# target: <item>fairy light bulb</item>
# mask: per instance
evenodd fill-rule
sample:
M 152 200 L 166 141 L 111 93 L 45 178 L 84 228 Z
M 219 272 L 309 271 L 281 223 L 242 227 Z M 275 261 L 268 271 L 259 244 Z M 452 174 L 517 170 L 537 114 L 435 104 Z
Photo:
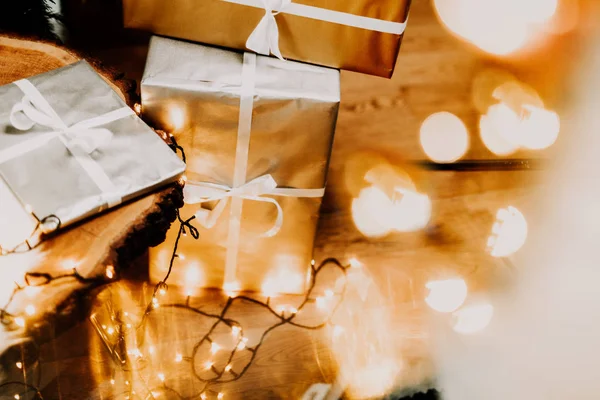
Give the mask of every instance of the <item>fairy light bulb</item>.
M 164 373 L 160 372 L 157 375 L 157 376 L 161 382 L 164 382 L 165 381 L 165 377 Z
M 349 259 L 349 265 L 353 268 L 359 268 L 363 265 L 357 258 L 353 257 Z
M 176 353 L 175 361 L 178 363 L 182 362 L 183 358 L 182 354 L 178 353 Z
M 20 317 L 16 317 L 14 320 L 14 323 L 18 326 L 23 328 L 25 326 L 25 322 L 24 318 Z
M 115 271 L 114 266 L 110 265 L 106 267 L 105 274 L 108 279 L 113 279 L 115 275 Z
M 449 313 L 454 311 L 460 307 L 466 300 L 468 292 L 467 286 L 464 280 L 459 278 L 453 279 L 431 281 L 426 284 L 426 288 L 431 290 L 425 300 L 429 307 L 436 311 L 444 313 Z
M 207 370 L 211 369 L 213 365 L 214 364 L 210 361 L 208 361 L 204 363 L 204 368 Z
M 490 252 L 493 257 L 507 257 L 513 254 L 517 251 L 525 244 L 528 233 L 528 225 L 523 214 L 514 207 L 510 206 L 506 208 L 499 209 L 496 215 L 496 220 L 492 227 L 492 233 L 488 239 L 487 246 Z
M 333 329 L 333 337 L 336 338 L 340 337 L 344 332 L 345 331 L 343 327 L 339 325 L 335 325 Z
M 233 336 L 236 337 L 240 334 L 241 328 L 238 326 L 234 326 L 236 325 L 232 326 L 231 331 Z
M 115 331 L 113 327 L 109 327 L 107 330 L 107 333 L 110 335 L 114 334 Z
M 159 288 L 159 293 L 161 296 L 165 296 L 166 294 L 166 290 L 162 288 L 160 290 Z
M 462 120 L 453 114 L 448 112 L 439 112 L 431 115 L 422 123 L 420 130 L 420 142 L 423 150 L 428 157 L 433 161 L 439 163 L 451 163 L 457 161 L 465 154 L 469 147 L 469 135 L 466 127 Z
M 243 337 L 240 341 L 237 346 L 237 350 L 239 350 L 240 351 L 245 349 L 247 344 L 248 340 L 247 338 Z
M 155 353 L 155 349 L 154 346 L 150 346 L 149 348 L 149 352 L 150 354 L 154 354 Z
M 36 310 L 34 306 L 32 305 L 28 305 L 27 307 L 26 305 L 25 311 L 27 315 L 32 316 L 35 314 Z
M 185 255 L 183 254 L 178 254 L 178 258 L 183 261 L 186 259 Z
M 221 348 L 217 343 L 213 342 L 211 344 L 211 352 L 212 354 L 216 354 Z
M 224 398 L 224 394 L 220 392 L 219 392 L 217 396 L 217 398 L 218 400 L 222 400 Z
M 234 297 L 239 290 L 240 290 L 240 286 L 239 282 L 235 281 L 231 281 L 233 282 L 227 282 L 223 285 L 223 289 L 229 298 L 230 297 Z
M 23 367 L 23 366 L 22 362 L 18 361 L 20 362 L 16 362 L 16 366 L 18 369 L 22 369 Z
M 152 300 L 152 307 L 154 308 L 158 308 L 159 306 L 159 302 L 157 298 L 155 297 L 153 297 Z
M 227 372 L 231 371 L 232 367 L 231 364 L 228 364 L 225 368 L 225 372 Z
M 200 399 L 203 400 L 207 400 L 207 395 L 204 393 L 203 392 L 200 396 Z
M 316 298 L 316 304 L 318 309 L 322 310 L 324 309 L 326 305 L 326 301 L 324 297 L 323 297 L 320 296 Z
M 15 400 L 20 400 L 20 395 L 19 394 L 15 394 L 14 397 Z
M 111 385 L 114 385 L 115 383 L 115 379 L 111 379 L 110 381 Z

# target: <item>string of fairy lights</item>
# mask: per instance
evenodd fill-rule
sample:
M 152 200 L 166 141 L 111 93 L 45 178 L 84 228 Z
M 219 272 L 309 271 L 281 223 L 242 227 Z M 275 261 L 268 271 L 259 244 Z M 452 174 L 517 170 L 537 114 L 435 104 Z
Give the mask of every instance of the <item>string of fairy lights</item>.
M 144 361 L 144 356 L 138 348 L 126 350 L 123 346 L 127 334 L 131 332 L 143 332 L 151 317 L 160 310 L 178 310 L 204 316 L 215 321 L 211 327 L 194 346 L 191 356 L 184 356 L 178 353 L 173 356 L 176 362 L 189 362 L 190 375 L 203 384 L 202 389 L 191 398 L 208 399 L 211 398 L 224 399 L 224 392 L 213 390 L 213 386 L 234 382 L 242 378 L 251 366 L 269 334 L 275 329 L 287 325 L 306 330 L 317 330 L 329 325 L 344 296 L 347 282 L 346 271 L 353 266 L 344 266 L 338 260 L 331 258 L 325 260 L 317 266 L 312 261 L 310 283 L 308 289 L 298 307 L 276 308 L 271 304 L 271 296 L 263 301 L 249 295 L 230 295 L 220 313 L 209 313 L 192 304 L 192 297 L 188 295 L 184 303 L 161 303 L 159 298 L 165 296 L 169 288 L 167 282 L 177 259 L 184 259 L 178 252 L 179 242 L 182 236 L 190 235 L 195 239 L 199 239 L 199 233 L 192 223 L 195 217 L 184 220 L 177 211 L 176 216 L 179 223 L 179 230 L 170 261 L 168 271 L 163 279 L 155 285 L 151 301 L 147 305 L 140 322 L 134 325 L 130 322 L 131 314 L 115 309 L 112 316 L 113 326 L 101 326 L 96 328 L 106 329 L 107 333 L 118 337 L 117 343 L 126 353 L 125 362 L 117 364 L 125 371 L 132 372 L 147 368 L 150 364 Z M 92 277 L 84 277 L 74 268 L 72 272 L 53 275 L 48 273 L 28 272 L 24 275 L 23 284 L 16 284 L 7 302 L 0 310 L 0 321 L 8 329 L 27 329 L 27 319 L 36 315 L 36 310 L 33 305 L 26 306 L 24 316 L 7 311 L 19 293 L 30 287 L 48 286 L 63 280 L 74 280 L 83 284 L 100 285 L 116 281 L 117 273 L 113 265 L 108 265 L 102 276 Z M 276 318 L 276 322 L 264 330 L 257 342 L 250 345 L 244 331 L 243 324 L 227 315 L 235 303 L 249 303 L 262 308 Z M 0 393 L 7 388 L 13 390 L 15 400 L 28 398 L 43 400 L 40 386 L 41 370 L 38 376 L 38 386 L 24 381 L 8 381 L 0 384 Z M 342 289 L 337 293 L 327 288 L 320 296 L 315 293 L 318 274 L 329 268 L 337 269 L 345 279 Z M 329 313 L 322 322 L 313 325 L 300 323 L 297 318 L 304 308 L 313 303 L 321 310 L 325 303 L 334 304 Z M 148 382 L 143 385 L 148 388 L 146 399 L 154 399 L 157 392 L 167 392 L 174 398 L 190 398 L 181 394 L 166 384 L 167 379 L 164 372 L 158 371 L 154 374 L 160 384 L 150 389 Z M 216 330 L 222 326 L 227 327 L 236 343 L 227 355 L 224 350 L 213 338 Z M 200 369 L 193 361 L 196 355 L 204 346 L 208 346 L 212 355 L 218 354 L 227 361 L 221 368 L 216 361 L 206 360 Z M 131 379 L 124 382 L 128 389 L 121 394 L 123 399 L 138 399 Z M 173 150 L 180 152 L 185 162 L 185 153 L 172 136 L 162 132 L 157 132 L 165 139 L 170 139 Z M 249 359 L 241 366 L 232 366 L 235 355 L 242 352 L 250 354 Z M 25 371 L 27 367 L 22 360 L 15 363 L 15 369 Z M 32 363 L 35 367 L 40 368 L 39 354 Z M 36 245 L 31 243 L 26 250 L 34 249 Z M 185 185 L 185 177 L 179 183 Z M 4 251 L 4 256 L 13 253 Z M 116 384 L 114 377 L 110 384 Z
M 168 281 L 177 260 L 184 261 L 184 256 L 178 252 L 180 239 L 188 234 L 198 241 L 200 234 L 193 224 L 195 216 L 184 220 L 177 210 L 176 215 L 179 228 L 167 271 L 163 279 L 154 286 L 151 298 L 140 315 L 111 307 L 110 324 L 99 324 L 91 317 L 91 321 L 104 339 L 110 335 L 113 339 L 113 346 L 104 340 L 111 353 L 118 355 L 110 382 L 116 388 L 118 368 L 125 374 L 124 384 L 126 388 L 115 398 L 126 400 L 142 399 L 157 400 L 166 394 L 168 398 L 185 399 L 220 400 L 226 397 L 222 386 L 240 380 L 254 363 L 258 353 L 271 332 L 285 325 L 307 330 L 317 330 L 330 326 L 334 332 L 342 329 L 331 322 L 345 296 L 348 282 L 348 271 L 358 266 L 352 263 L 344 265 L 332 257 L 318 264 L 311 262 L 309 286 L 297 307 L 274 307 L 271 301 L 271 297 L 263 294 L 251 295 L 227 292 L 228 298 L 220 312 L 208 312 L 196 305 L 188 292 L 182 302 L 163 302 L 169 289 Z M 175 363 L 187 367 L 186 377 L 195 382 L 195 393 L 181 393 L 171 384 L 164 368 L 153 366 L 154 347 L 150 346 L 142 352 L 146 332 L 157 312 L 175 311 L 198 315 L 213 321 L 209 329 L 194 343 L 190 355 L 177 351 L 171 355 Z M 16 284 L 7 302 L 0 310 L 0 324 L 11 330 L 22 329 L 27 331 L 27 320 L 36 314 L 35 306 L 30 304 L 25 307 L 23 314 L 12 313 L 8 311 L 17 295 L 29 287 L 41 287 L 51 285 L 58 281 L 72 280 L 89 285 L 101 285 L 113 282 L 118 278 L 114 266 L 108 265 L 100 276 L 84 277 L 74 267 L 72 272 L 54 275 L 46 273 L 28 272 L 23 277 L 23 284 Z M 242 323 L 229 315 L 233 306 L 239 303 L 256 305 L 274 317 L 276 321 L 263 331 L 259 338 L 251 343 Z M 43 400 L 40 386 L 41 378 L 39 355 L 27 365 L 23 360 L 15 363 L 15 369 L 22 370 L 25 377 L 26 367 L 38 368 L 38 385 L 33 385 L 26 380 L 0 383 L 0 394 L 10 389 L 15 400 L 26 399 Z M 425 300 L 433 309 L 440 309 L 439 305 L 447 306 L 447 299 L 435 299 L 435 284 L 446 290 L 451 289 L 460 294 L 457 298 L 457 308 L 466 296 L 466 287 L 460 279 L 435 283 L 430 289 L 432 294 Z M 343 278 L 343 285 L 336 287 L 336 291 L 329 289 L 317 289 L 318 276 L 327 269 L 337 270 Z M 532 169 L 531 164 L 525 160 L 517 160 L 508 166 L 504 165 L 469 162 L 464 169 Z M 314 304 L 318 310 L 329 310 L 317 324 L 301 324 L 298 317 L 305 309 Z M 160 131 L 158 132 L 185 161 L 185 154 L 172 135 Z M 228 330 L 233 344 L 229 349 L 215 338 L 218 330 Z M 196 362 L 199 354 L 206 352 L 210 355 L 200 363 Z M 514 210 L 507 210 L 501 221 L 513 216 Z M 35 243 L 26 241 L 25 251 L 35 247 Z M 128 339 L 135 337 L 135 346 L 128 346 Z M 238 363 L 240 353 L 245 355 L 244 362 Z M 178 183 L 185 186 L 185 176 Z M 13 254 L 3 250 L 2 255 Z

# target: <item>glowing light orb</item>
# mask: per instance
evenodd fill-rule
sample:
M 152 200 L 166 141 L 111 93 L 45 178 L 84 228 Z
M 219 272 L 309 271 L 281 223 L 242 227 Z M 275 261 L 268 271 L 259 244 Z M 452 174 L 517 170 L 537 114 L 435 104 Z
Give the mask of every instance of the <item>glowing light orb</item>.
M 394 229 L 401 232 L 411 232 L 419 230 L 423 228 L 428 224 L 431 217 L 432 207 L 431 201 L 427 195 L 411 191 L 401 191 L 402 197 L 398 200 L 394 201 L 394 205 L 392 211 L 391 219 Z
M 444 313 L 451 313 L 458 309 L 466 300 L 468 292 L 467 286 L 464 280 L 457 278 L 458 279 L 453 279 L 433 281 L 428 282 L 426 286 L 430 291 L 425 300 L 429 307 L 436 311 Z
M 381 237 L 390 233 L 393 228 L 390 221 L 390 216 L 393 212 L 393 204 L 391 199 L 380 189 L 376 187 L 369 187 L 362 190 L 357 198 L 352 201 L 352 214 L 354 223 L 357 229 L 364 235 L 368 237 Z
M 423 149 L 427 156 L 433 161 L 440 163 L 451 163 L 461 158 L 467 152 L 469 145 L 469 137 L 467 129 L 463 122 L 456 116 L 448 112 L 440 112 L 430 115 L 422 124 L 420 130 L 420 142 Z
M 180 130 L 184 127 L 185 123 L 185 114 L 183 109 L 179 106 L 175 105 L 171 105 L 169 109 L 168 114 L 169 120 L 171 125 L 175 131 Z
M 523 246 L 526 241 L 528 231 L 528 227 L 526 219 L 520 211 L 514 207 L 510 206 L 505 209 L 499 209 L 496 215 L 496 220 L 492 227 L 492 233 L 487 243 L 490 254 L 494 257 L 506 257 L 516 252 Z
M 444 0 L 435 0 L 434 5 L 438 15 L 443 24 L 454 33 L 483 50 L 492 54 L 501 55 L 507 55 L 521 48 L 526 42 L 529 36 L 527 20 L 522 17 L 515 0 L 456 0 L 452 1 Z
M 554 112 L 532 106 L 526 105 L 522 107 L 530 114 L 523 119 L 520 128 L 520 134 L 519 141 L 521 145 L 529 149 L 538 150 L 549 147 L 554 144 L 558 137 L 560 129 L 560 117 Z
M 494 312 L 494 307 L 490 304 L 484 303 L 480 304 L 466 305 L 453 313 L 454 321 L 453 326 L 453 330 L 458 333 L 465 334 L 475 334 L 485 329 L 489 325 L 492 320 Z
M 495 106 L 491 106 L 488 115 L 482 115 L 479 123 L 480 137 L 486 148 L 496 155 L 503 156 L 510 155 L 519 149 L 519 146 L 506 139 L 502 134 L 500 130 L 502 127 L 497 125 L 501 125 L 507 121 L 497 115 L 506 111 L 504 109 L 498 110 Z M 498 124 L 495 121 L 505 121 Z
M 520 1 L 520 10 L 522 15 L 528 22 L 533 23 L 542 23 L 547 21 L 551 19 L 555 14 L 558 8 L 558 0 L 530 0 L 526 1 Z

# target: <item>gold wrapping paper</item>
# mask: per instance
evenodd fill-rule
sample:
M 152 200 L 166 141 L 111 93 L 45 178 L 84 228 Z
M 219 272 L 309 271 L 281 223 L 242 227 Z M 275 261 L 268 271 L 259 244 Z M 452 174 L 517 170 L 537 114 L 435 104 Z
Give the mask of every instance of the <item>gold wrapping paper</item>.
M 173 132 L 179 144 L 185 148 L 188 161 L 187 177 L 189 181 L 209 182 L 232 186 L 238 136 L 243 54 L 220 49 L 155 37 L 151 41 L 148 60 L 142 84 L 143 117 L 158 127 Z M 326 68 L 257 56 L 251 131 L 247 165 L 246 182 L 269 173 L 280 188 L 320 189 L 325 187 L 328 166 L 337 116 L 340 92 L 339 71 Z M 248 200 L 243 201 L 236 279 L 241 290 L 270 290 L 288 293 L 304 292 L 311 260 L 321 198 L 269 196 L 278 201 L 283 210 L 284 221 L 280 231 L 274 237 L 260 237 L 276 221 L 277 209 L 271 204 Z M 194 222 L 200 231 L 200 240 L 195 240 L 189 235 L 180 241 L 179 253 L 185 256 L 176 259 L 170 281 L 192 290 L 196 287 L 223 287 L 231 201 L 213 228 L 207 229 Z M 167 271 L 178 227 L 170 229 L 166 242 L 150 252 L 151 279 L 157 281 L 163 278 Z M 181 212 L 184 219 L 196 214 L 201 205 L 186 205 Z
M 386 77 L 392 77 L 403 34 L 384 33 L 282 13 L 275 16 L 279 30 L 279 41 L 281 52 L 285 58 L 310 63 Z M 140 29 L 159 34 L 231 48 L 245 50 L 247 39 L 265 14 L 265 10 L 249 6 L 231 3 L 221 0 L 123 0 L 124 10 L 124 23 L 126 27 Z M 297 3 L 386 21 L 404 23 L 407 19 L 410 0 L 293 0 Z

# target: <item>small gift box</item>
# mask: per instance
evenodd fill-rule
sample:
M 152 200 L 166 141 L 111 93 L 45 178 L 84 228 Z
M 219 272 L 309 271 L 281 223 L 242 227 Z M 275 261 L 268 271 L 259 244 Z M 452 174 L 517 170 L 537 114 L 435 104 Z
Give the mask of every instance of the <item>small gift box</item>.
M 103 78 L 99 76 L 89 64 L 83 61 L 52 71 L 0 87 L 0 199 L 2 203 L 0 209 L 0 231 L 20 232 L 21 237 L 28 229 L 22 225 L 32 225 L 34 232 L 47 234 L 141 195 L 178 178 L 185 168 L 184 164 L 171 150 L 125 103 Z M 4 253 L 12 251 L 25 250 L 40 236 L 16 238 L 12 236 L 13 243 L 0 247 Z M 11 235 L 0 235 L 8 240 Z
M 250 53 L 240 53 L 157 37 L 151 41 L 147 64 L 142 83 L 143 116 L 163 129 L 171 132 L 186 150 L 188 164 L 185 197 L 186 205 L 181 212 L 182 218 L 197 217 L 192 223 L 200 229 L 200 239 L 181 237 L 176 263 L 169 280 L 191 288 L 202 286 L 298 293 L 303 292 L 310 265 L 316 228 L 325 185 L 340 99 L 339 70 L 279 60 Z M 161 280 L 167 272 L 178 229 L 172 228 L 164 244 L 151 251 L 151 279 Z
M 410 0 L 196 0 L 123 0 L 125 27 L 142 29 L 158 34 L 243 50 L 247 49 L 265 55 L 273 54 L 278 57 L 387 77 L 392 76 L 406 24 Z

